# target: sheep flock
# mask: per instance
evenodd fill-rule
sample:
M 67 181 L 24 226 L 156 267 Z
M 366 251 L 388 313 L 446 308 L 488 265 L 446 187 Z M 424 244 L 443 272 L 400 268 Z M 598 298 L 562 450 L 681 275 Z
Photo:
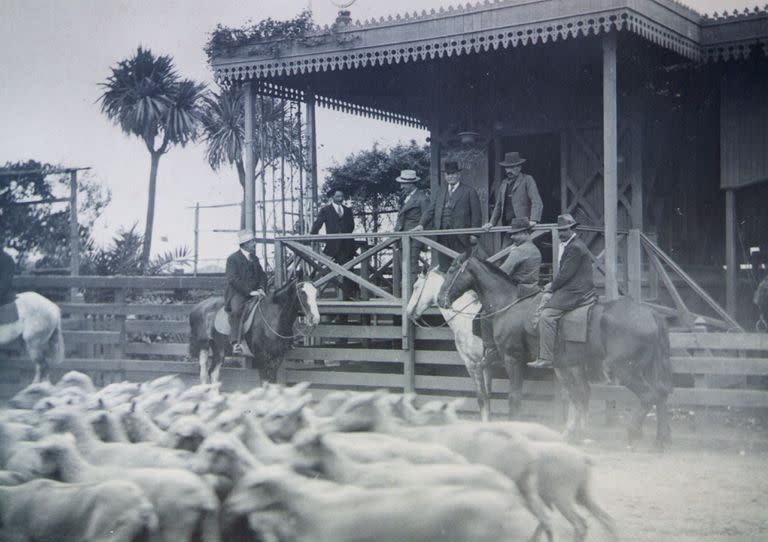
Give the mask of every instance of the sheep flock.
M 187 386 L 174 374 L 143 383 L 119 382 L 97 389 L 87 375 L 72 371 L 53 384 L 45 382 L 24 387 L 0 412 L 0 542 L 258 541 L 263 542 L 304 541 L 330 542 L 505 541 L 555 539 L 555 522 L 568 525 L 574 540 L 585 540 L 589 521 L 600 525 L 609 538 L 616 537 L 612 518 L 598 505 L 590 488 L 592 462 L 584 452 L 563 442 L 559 433 L 539 424 L 507 421 L 481 422 L 459 419 L 455 403 L 432 401 L 416 406 L 415 396 L 385 392 L 329 392 L 315 400 L 305 383 L 289 387 L 269 384 L 244 392 L 222 393 L 218 384 Z

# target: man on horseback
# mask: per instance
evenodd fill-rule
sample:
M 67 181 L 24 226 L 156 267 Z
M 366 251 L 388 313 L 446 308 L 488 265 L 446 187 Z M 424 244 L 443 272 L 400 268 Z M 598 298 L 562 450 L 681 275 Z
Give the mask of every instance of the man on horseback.
M 574 228 L 578 224 L 569 213 L 558 216 L 557 226 L 561 245 L 559 261 L 559 271 L 553 281 L 545 288 L 545 292 L 551 292 L 552 296 L 544 305 L 539 322 L 539 358 L 527 365 L 536 368 L 553 368 L 555 343 L 558 323 L 564 313 L 586 304 L 595 298 L 595 288 L 593 278 L 592 260 L 588 248 L 577 236 Z
M 531 233 L 533 226 L 527 216 L 522 218 L 513 218 L 510 222 L 509 236 L 513 245 L 507 257 L 500 267 L 517 284 L 520 299 L 539 292 L 539 275 L 542 256 L 537 246 L 532 242 Z M 499 362 L 499 355 L 493 337 L 493 328 L 489 319 L 485 318 L 481 321 L 481 329 L 484 346 L 486 362 L 493 363 Z
M 15 263 L 12 257 L 3 250 L 0 250 L 0 305 L 13 301 L 13 277 L 15 270 Z
M 227 287 L 225 293 L 225 309 L 229 316 L 230 330 L 230 341 L 233 346 L 233 352 L 237 354 L 242 353 L 241 344 L 241 318 L 247 300 L 251 297 L 264 297 L 267 286 L 267 277 L 256 255 L 256 243 L 254 233 L 246 230 L 241 230 L 238 235 L 240 249 L 228 257 L 226 264 Z

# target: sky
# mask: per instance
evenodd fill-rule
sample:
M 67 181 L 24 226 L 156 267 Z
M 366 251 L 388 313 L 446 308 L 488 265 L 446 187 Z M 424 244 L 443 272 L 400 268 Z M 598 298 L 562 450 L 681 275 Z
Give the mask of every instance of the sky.
M 0 163 L 30 159 L 69 166 L 90 166 L 93 178 L 110 189 L 113 201 L 96 222 L 94 236 L 98 244 L 107 245 L 120 227 L 129 227 L 136 222 L 143 230 L 150 156 L 139 140 L 125 135 L 100 113 L 97 101 L 102 91 L 98 84 L 107 78 L 110 66 L 134 53 L 139 43 L 157 54 L 171 54 L 180 74 L 214 86 L 203 49 L 209 33 L 218 23 L 233 26 L 266 18 L 288 19 L 310 6 L 318 24 L 332 24 L 338 10 L 330 0 L 0 0 L 0 65 L 4 73 L 0 85 Z M 234 170 L 211 171 L 205 160 L 203 144 L 195 144 L 173 149 L 160 160 L 153 252 L 193 243 L 194 205 L 238 202 L 242 195 Z M 376 142 L 386 145 L 413 139 L 424 143 L 427 134 L 420 130 L 318 109 L 318 160 L 321 183 L 325 168 Z M 350 9 L 354 20 L 458 4 L 455 0 L 359 0 Z M 201 258 L 225 258 L 235 244 L 235 234 L 201 233 Z M 240 216 L 231 210 L 206 210 L 201 213 L 201 229 L 237 229 Z M 703 13 L 754 6 L 754 0 L 686 0 L 686 4 Z

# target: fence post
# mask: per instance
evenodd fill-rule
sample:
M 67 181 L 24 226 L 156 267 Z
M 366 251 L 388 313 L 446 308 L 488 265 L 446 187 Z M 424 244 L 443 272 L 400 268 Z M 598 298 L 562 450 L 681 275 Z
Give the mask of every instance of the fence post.
M 402 326 L 402 343 L 404 370 L 404 391 L 406 393 L 415 391 L 415 354 L 414 327 L 408 318 L 407 313 L 407 306 L 411 293 L 411 260 L 410 256 L 411 242 L 410 235 L 406 235 L 401 238 L 401 255 L 402 269 L 401 276 L 402 304 L 401 308 Z
M 283 245 L 282 241 L 275 239 L 274 246 L 274 258 L 275 280 L 275 287 L 277 288 L 281 286 L 285 283 L 284 254 Z
M 560 242 L 558 231 L 556 227 L 551 228 L 552 244 L 552 275 L 551 280 L 555 280 L 554 279 L 559 269 Z
M 630 229 L 627 238 L 627 268 L 629 296 L 636 302 L 642 302 L 642 268 L 640 231 L 637 229 Z
M 125 349 L 127 340 L 126 321 L 126 314 L 116 314 L 115 319 L 118 323 L 118 329 L 120 333 L 119 343 L 115 351 L 115 358 L 120 359 L 125 358 Z M 124 307 L 126 304 L 126 288 L 115 289 L 114 300 L 115 304 Z

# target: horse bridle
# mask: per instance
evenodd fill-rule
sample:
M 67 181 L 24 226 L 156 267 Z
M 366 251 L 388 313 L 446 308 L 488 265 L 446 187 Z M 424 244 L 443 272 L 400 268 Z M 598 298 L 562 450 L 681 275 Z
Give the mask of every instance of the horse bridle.
M 468 260 L 464 260 L 460 267 L 457 271 L 453 276 L 451 281 L 447 288 L 445 289 L 444 304 L 440 304 L 440 299 L 438 299 L 438 307 L 443 308 L 450 308 L 448 301 L 448 293 L 454 285 L 459 275 L 459 274 L 463 273 L 467 265 Z
M 271 326 L 264 316 L 261 306 L 261 302 L 259 302 L 257 308 L 262 320 L 267 328 L 278 337 L 282 339 L 292 339 L 300 337 L 306 337 L 310 335 L 307 333 L 300 333 L 287 336 L 281 334 Z M 306 283 L 305 281 L 299 283 L 297 282 L 295 287 L 296 289 L 296 296 L 300 306 L 305 315 L 309 314 L 310 311 L 303 301 L 301 296 L 299 293 L 300 286 Z

